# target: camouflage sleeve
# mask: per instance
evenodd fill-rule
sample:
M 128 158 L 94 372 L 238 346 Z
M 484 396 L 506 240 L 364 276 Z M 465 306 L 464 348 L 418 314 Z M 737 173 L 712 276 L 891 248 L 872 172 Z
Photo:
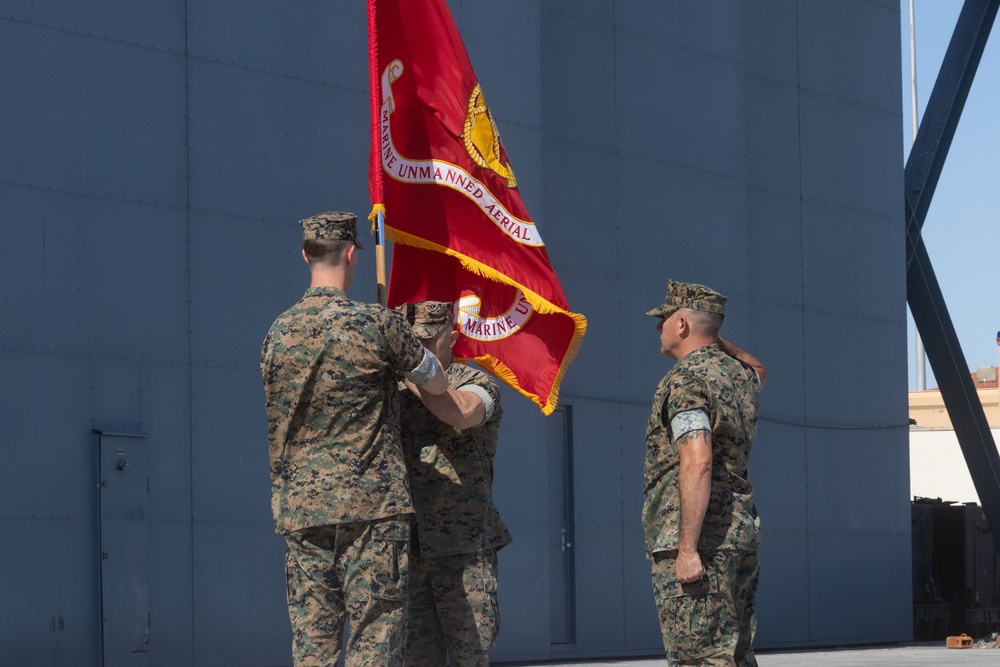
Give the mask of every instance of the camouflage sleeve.
M 397 373 L 401 375 L 413 372 L 423 362 L 425 349 L 419 340 L 406 324 L 400 312 L 383 308 L 385 319 L 383 327 L 383 333 L 388 354 L 389 364 Z
M 485 424 L 496 414 L 500 413 L 500 393 L 498 381 L 493 377 L 483 372 L 464 367 L 465 371 L 474 370 L 467 375 L 463 374 L 453 386 L 459 391 L 472 393 L 478 396 L 483 400 L 485 409 L 485 416 L 480 425 Z
M 668 398 L 665 407 L 664 423 L 671 423 L 678 414 L 694 410 L 699 410 L 710 416 L 710 410 L 711 398 L 704 382 L 693 374 L 683 373 L 676 376 L 671 384 Z

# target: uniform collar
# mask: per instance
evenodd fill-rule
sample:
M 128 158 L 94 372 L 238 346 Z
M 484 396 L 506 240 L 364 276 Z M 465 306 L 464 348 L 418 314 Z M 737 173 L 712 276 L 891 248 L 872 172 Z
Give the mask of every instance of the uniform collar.
M 333 286 L 320 286 L 318 287 L 309 287 L 306 291 L 304 297 L 317 296 L 346 296 L 345 292 L 338 288 Z

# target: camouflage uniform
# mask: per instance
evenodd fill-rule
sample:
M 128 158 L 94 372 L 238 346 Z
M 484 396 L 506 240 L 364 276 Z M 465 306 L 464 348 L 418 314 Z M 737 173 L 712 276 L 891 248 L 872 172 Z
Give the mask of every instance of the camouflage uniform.
M 699 665 L 756 666 L 752 645 L 756 622 L 754 603 L 758 577 L 757 548 L 759 541 L 759 523 L 746 470 L 755 434 L 758 411 L 759 382 L 754 370 L 712 344 L 693 351 L 679 360 L 657 387 L 646 432 L 645 495 L 643 514 L 647 554 L 653 562 L 652 579 L 666 652 L 672 665 Z M 707 415 L 712 434 L 711 495 L 697 546 L 707 575 L 694 582 L 681 585 L 675 573 L 680 527 L 679 454 L 671 424 L 678 414 L 699 410 Z M 671 282 L 665 305 L 648 313 L 660 317 L 679 306 L 720 313 L 724 297 L 702 286 Z M 704 302 L 705 289 L 713 297 Z
M 276 319 L 263 343 L 261 365 L 265 388 L 271 472 L 272 508 L 277 530 L 287 541 L 286 572 L 295 666 L 334 666 L 340 654 L 345 613 L 351 616 L 351 634 L 346 653 L 346 665 L 398 665 L 402 663 L 408 571 L 408 544 L 412 507 L 398 429 L 397 376 L 419 366 L 425 350 L 397 312 L 353 301 L 336 287 L 309 288 L 301 300 Z M 343 238 L 343 220 L 324 221 L 311 218 L 303 222 L 307 238 Z M 350 218 L 350 234 L 354 234 L 354 218 Z
M 497 602 L 497 550 L 512 541 L 492 499 L 493 466 L 502 414 L 498 383 L 485 372 L 454 362 L 447 369 L 450 387 L 462 391 L 477 387 L 488 394 L 494 407 L 482 425 L 460 431 L 439 420 L 408 389 L 400 392 L 403 446 L 410 473 L 416 517 L 412 551 L 406 664 L 421 667 L 445 665 L 447 656 L 452 667 L 486 667 L 498 635 L 499 621 Z M 434 333 L 417 329 L 420 337 L 432 337 Z

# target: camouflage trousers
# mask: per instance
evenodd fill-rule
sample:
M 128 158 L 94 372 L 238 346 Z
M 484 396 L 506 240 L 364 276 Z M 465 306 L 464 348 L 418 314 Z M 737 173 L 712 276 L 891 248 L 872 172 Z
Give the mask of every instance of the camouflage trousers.
M 286 536 L 286 574 L 288 605 L 293 637 L 293 664 L 297 667 L 334 667 L 342 650 L 345 621 L 350 617 L 350 634 L 344 654 L 346 667 L 402 666 L 405 636 L 407 587 L 408 583 L 410 517 L 397 516 L 373 521 L 323 526 L 300 530 Z
M 446 663 L 446 654 L 452 667 L 488 667 L 489 653 L 495 646 L 499 630 L 499 615 L 497 603 L 497 558 L 495 549 L 476 553 L 423 559 L 416 557 L 412 558 L 409 603 L 409 615 L 405 664 L 409 667 L 443 667 Z
M 702 665 L 716 667 L 757 667 L 752 645 L 756 627 L 755 599 L 759 573 L 757 552 L 722 550 L 701 552 L 706 575 L 696 582 L 681 585 L 675 575 L 676 551 L 655 552 L 652 570 L 652 581 L 665 649 L 670 665 Z

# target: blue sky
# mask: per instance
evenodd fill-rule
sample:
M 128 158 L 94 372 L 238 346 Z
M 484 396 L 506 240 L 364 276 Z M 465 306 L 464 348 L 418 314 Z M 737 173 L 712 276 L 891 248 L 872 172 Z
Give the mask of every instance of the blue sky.
M 969 368 L 998 365 L 997 333 L 1000 329 L 1000 202 L 1000 171 L 996 164 L 1000 157 L 1000 22 L 998 18 L 986 47 L 923 228 L 923 238 Z M 922 117 L 963 3 L 961 0 L 915 0 L 917 84 L 918 114 Z M 909 35 L 909 0 L 900 0 L 902 36 L 904 163 L 912 144 Z M 915 389 L 915 326 L 908 312 L 909 388 Z M 937 387 L 928 362 L 927 371 L 927 388 Z

